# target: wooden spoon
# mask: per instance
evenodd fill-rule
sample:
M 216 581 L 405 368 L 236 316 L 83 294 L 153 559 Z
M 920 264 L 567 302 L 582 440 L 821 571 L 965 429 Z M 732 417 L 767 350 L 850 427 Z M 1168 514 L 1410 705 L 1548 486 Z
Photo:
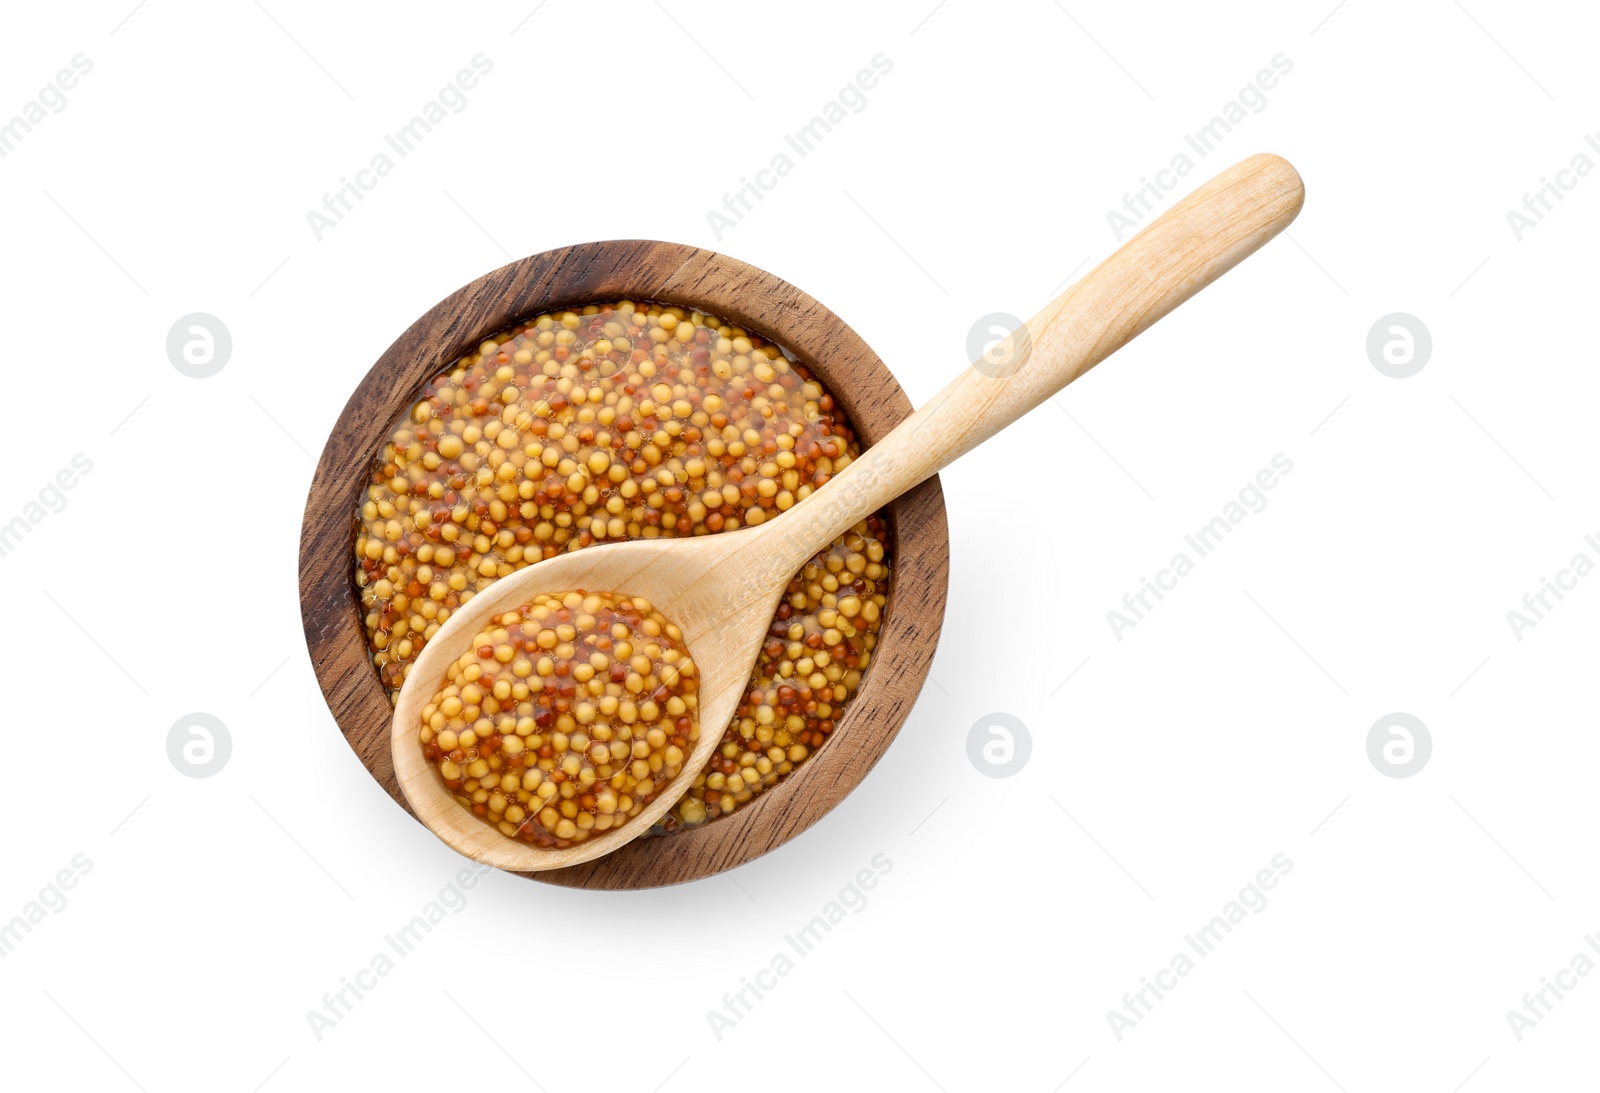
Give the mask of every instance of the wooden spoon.
M 1171 208 L 818 490 L 776 520 L 730 533 L 690 538 L 638 540 L 563 554 L 503 577 L 457 610 L 412 664 L 398 699 L 390 735 L 397 780 L 416 815 L 449 846 L 478 861 L 517 872 L 556 869 L 600 857 L 645 832 L 675 804 L 714 752 L 748 684 L 752 667 L 787 582 L 816 552 L 861 520 L 1040 404 L 1268 241 L 1294 219 L 1303 204 L 1303 185 L 1293 166 L 1275 155 L 1257 155 L 1232 166 Z M 462 807 L 424 758 L 418 738 L 422 709 L 441 688 L 448 669 L 491 616 L 512 610 L 539 594 L 578 590 L 644 597 L 680 627 L 699 674 L 699 737 L 681 773 L 630 821 L 565 849 L 542 849 L 514 840 Z

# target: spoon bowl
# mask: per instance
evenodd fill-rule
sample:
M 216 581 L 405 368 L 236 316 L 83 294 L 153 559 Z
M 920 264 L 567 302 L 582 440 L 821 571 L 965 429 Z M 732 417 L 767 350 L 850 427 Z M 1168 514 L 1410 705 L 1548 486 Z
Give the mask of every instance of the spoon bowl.
M 793 542 L 781 531 L 776 536 L 789 550 L 771 550 L 779 520 L 757 527 L 697 538 L 639 540 L 599 546 L 545 560 L 498 581 L 458 609 L 412 665 L 395 708 L 391 739 L 396 775 L 402 791 L 417 816 L 447 844 L 478 861 L 511 871 L 537 871 L 566 867 L 607 854 L 649 828 L 674 805 L 694 775 L 708 763 L 749 682 L 751 668 L 788 577 L 813 551 L 792 560 Z M 698 674 L 698 737 L 678 776 L 629 822 L 564 849 L 542 849 L 508 837 L 463 807 L 423 756 L 418 740 L 422 710 L 443 685 L 448 671 L 468 641 L 494 618 L 544 593 L 559 594 L 580 590 L 642 597 L 680 628 Z

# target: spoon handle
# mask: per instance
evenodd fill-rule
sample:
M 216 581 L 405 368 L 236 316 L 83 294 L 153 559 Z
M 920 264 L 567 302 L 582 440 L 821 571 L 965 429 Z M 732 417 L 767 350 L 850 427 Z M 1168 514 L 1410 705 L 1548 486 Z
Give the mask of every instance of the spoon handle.
M 1033 409 L 1259 248 L 1294 220 L 1303 203 L 1303 185 L 1295 169 L 1281 157 L 1263 153 L 1244 160 L 1213 178 L 1160 216 L 1008 338 L 782 519 L 774 521 L 797 565 L 813 551 Z M 776 563 L 786 574 L 790 558 Z

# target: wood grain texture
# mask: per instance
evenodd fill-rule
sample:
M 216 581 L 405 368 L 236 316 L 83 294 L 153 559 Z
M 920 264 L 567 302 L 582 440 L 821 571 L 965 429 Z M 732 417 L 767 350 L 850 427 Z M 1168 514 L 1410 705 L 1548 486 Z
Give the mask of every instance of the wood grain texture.
M 840 401 L 864 446 L 884 438 L 912 409 L 886 366 L 842 320 L 799 289 L 759 269 L 708 251 L 652 241 L 609 241 L 550 251 L 504 266 L 448 296 L 409 328 L 376 363 L 347 403 L 323 451 L 309 494 L 302 528 L 300 563 L 302 617 L 312 662 L 330 709 L 356 755 L 404 808 L 388 745 L 393 710 L 368 656 L 353 579 L 354 514 L 365 489 L 371 460 L 398 414 L 414 400 L 423 383 L 478 342 L 523 316 L 562 307 L 629 298 L 694 306 L 761 333 L 794 352 Z M 948 578 L 948 541 L 942 492 L 934 478 L 899 499 L 888 509 L 894 549 L 889 604 L 873 665 L 828 743 L 787 779 L 735 813 L 691 832 L 631 844 L 596 862 L 529 875 L 561 885 L 604 889 L 648 887 L 696 879 L 740 864 L 781 845 L 817 821 L 863 779 L 904 723 L 928 672 L 943 618 Z

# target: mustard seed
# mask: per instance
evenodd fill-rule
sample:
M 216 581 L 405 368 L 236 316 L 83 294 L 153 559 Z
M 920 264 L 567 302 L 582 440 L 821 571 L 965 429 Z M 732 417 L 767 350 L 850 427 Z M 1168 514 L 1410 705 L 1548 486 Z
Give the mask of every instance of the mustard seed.
M 697 740 L 697 673 L 678 629 L 642 599 L 575 592 L 563 596 L 545 595 L 494 618 L 448 670 L 444 684 L 422 711 L 419 738 L 423 755 L 463 806 L 510 837 L 544 848 L 567 848 L 634 817 L 682 772 L 682 764 Z M 600 648 L 613 645 L 618 630 L 643 652 L 633 658 L 640 689 L 651 697 L 644 707 L 621 701 L 622 685 L 594 678 L 582 686 L 557 671 L 543 677 L 520 676 L 498 656 L 485 660 L 479 651 L 524 646 L 532 634 L 557 633 L 566 635 L 566 661 L 588 649 L 588 664 L 609 660 Z M 663 710 L 669 705 L 683 712 L 674 717 Z M 590 744 L 603 736 L 612 742 Z
M 804 365 L 764 338 L 690 308 L 624 301 L 535 315 L 495 335 L 436 375 L 389 430 L 356 513 L 355 577 L 373 663 L 393 701 L 409 667 L 455 610 L 494 581 L 539 560 L 606 541 L 717 533 L 774 519 L 820 487 L 860 452 L 859 442 L 835 399 Z M 788 584 L 734 720 L 724 728 L 718 753 L 655 832 L 668 834 L 716 820 L 777 784 L 826 742 L 871 662 L 886 611 L 892 552 L 885 520 L 874 514 L 818 554 Z M 612 740 L 594 733 L 584 747 L 616 741 L 631 760 L 633 734 L 690 716 L 670 701 L 648 710 L 644 676 L 629 663 L 657 633 L 605 635 L 640 648 L 612 651 L 604 668 L 552 628 L 536 628 L 518 645 L 488 636 L 473 645 L 471 677 L 495 703 L 510 700 L 517 685 L 565 681 L 576 687 L 603 686 L 586 729 L 615 728 Z M 523 803 L 523 817 L 498 821 L 518 830 L 531 818 L 553 837 L 586 838 L 585 809 Z M 476 729 L 464 723 L 453 751 Z M 563 819 L 574 828 L 570 836 L 554 835 Z

